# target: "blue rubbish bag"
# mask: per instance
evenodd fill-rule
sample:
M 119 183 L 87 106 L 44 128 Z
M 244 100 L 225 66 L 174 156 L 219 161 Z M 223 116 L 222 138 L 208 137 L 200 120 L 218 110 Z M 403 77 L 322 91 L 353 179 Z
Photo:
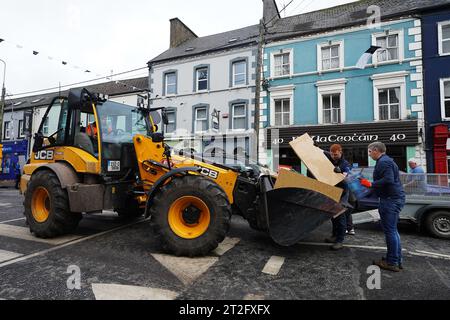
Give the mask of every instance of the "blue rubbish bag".
M 364 177 L 362 174 L 358 173 L 359 174 L 349 174 L 345 179 L 345 181 L 349 189 L 354 195 L 358 200 L 360 200 L 364 198 L 371 193 L 371 190 L 361 185 L 360 179 L 364 179 Z

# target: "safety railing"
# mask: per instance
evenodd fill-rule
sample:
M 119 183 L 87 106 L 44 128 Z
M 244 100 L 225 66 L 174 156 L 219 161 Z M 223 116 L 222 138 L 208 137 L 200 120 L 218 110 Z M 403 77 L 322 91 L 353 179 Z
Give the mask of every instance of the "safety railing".
M 409 174 L 403 173 L 400 177 L 405 191 L 408 196 L 422 196 L 443 198 L 444 199 L 450 201 L 450 175 L 438 174 Z

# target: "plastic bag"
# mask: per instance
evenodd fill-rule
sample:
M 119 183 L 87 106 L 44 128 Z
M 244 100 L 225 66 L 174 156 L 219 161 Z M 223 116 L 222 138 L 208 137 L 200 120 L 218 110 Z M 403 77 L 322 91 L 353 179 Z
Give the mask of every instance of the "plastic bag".
M 349 189 L 358 200 L 359 200 L 366 197 L 367 196 L 371 193 L 371 190 L 361 185 L 360 179 L 363 178 L 362 174 L 358 173 L 359 174 L 349 174 L 345 179 L 345 181 Z

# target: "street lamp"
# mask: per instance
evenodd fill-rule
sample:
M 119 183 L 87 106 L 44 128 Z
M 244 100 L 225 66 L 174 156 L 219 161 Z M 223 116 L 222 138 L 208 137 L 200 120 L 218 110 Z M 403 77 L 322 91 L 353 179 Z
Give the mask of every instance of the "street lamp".
M 4 60 L 0 59 L 0 63 L 1 61 L 4 65 L 3 78 L 3 82 L 1 95 L 0 114 L 0 141 L 2 140 L 3 130 L 3 118 L 5 102 L 6 89 L 5 88 L 6 69 L 6 63 Z

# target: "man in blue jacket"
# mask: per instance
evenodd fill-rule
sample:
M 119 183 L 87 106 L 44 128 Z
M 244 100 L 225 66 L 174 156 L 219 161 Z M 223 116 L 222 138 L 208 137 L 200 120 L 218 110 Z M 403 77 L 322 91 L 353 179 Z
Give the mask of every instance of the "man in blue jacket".
M 394 160 L 386 155 L 386 147 L 382 142 L 377 142 L 369 145 L 369 156 L 377 162 L 373 175 L 373 183 L 364 179 L 361 180 L 362 185 L 374 189 L 377 195 L 380 199 L 379 211 L 381 220 L 381 224 L 386 240 L 388 250 L 387 257 L 379 261 L 374 261 L 374 265 L 378 265 L 381 269 L 398 272 L 402 269 L 402 252 L 400 236 L 398 232 L 397 226 L 399 219 L 399 215 L 405 204 L 405 195 L 402 184 L 400 180 L 399 169 Z

